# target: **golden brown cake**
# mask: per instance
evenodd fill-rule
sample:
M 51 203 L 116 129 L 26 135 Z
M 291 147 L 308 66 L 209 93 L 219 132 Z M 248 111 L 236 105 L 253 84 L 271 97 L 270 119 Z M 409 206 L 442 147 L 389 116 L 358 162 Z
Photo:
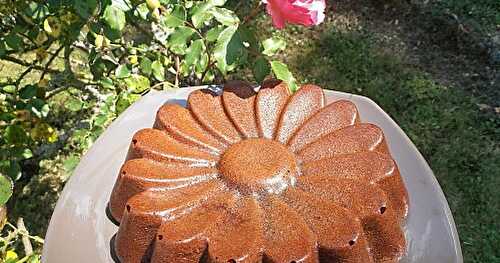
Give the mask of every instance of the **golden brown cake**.
M 408 196 L 396 164 L 391 157 L 381 129 L 374 125 L 360 122 L 357 108 L 351 101 L 341 100 L 326 105 L 323 90 L 315 85 L 304 85 L 292 95 L 284 83 L 273 80 L 264 83 L 257 93 L 245 82 L 228 82 L 221 95 L 207 89 L 191 92 L 187 108 L 174 104 L 166 104 L 159 109 L 154 128 L 141 130 L 134 135 L 127 160 L 121 169 L 109 202 L 109 211 L 119 226 L 114 242 L 114 252 L 120 262 L 319 262 L 397 262 L 405 252 L 405 239 L 402 227 L 408 211 Z

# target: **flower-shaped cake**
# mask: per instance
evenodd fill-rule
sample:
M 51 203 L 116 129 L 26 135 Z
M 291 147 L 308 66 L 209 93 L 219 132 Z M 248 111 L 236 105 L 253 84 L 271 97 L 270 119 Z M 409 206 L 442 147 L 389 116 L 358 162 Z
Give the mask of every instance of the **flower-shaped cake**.
M 272 80 L 264 83 L 257 93 L 245 82 L 233 82 L 226 85 L 221 95 L 207 89 L 194 91 L 189 95 L 187 108 L 174 104 L 166 104 L 159 109 L 154 128 L 141 130 L 134 135 L 127 160 L 121 170 L 110 199 L 109 208 L 111 215 L 120 225 L 114 241 L 114 251 L 120 262 L 344 262 L 379 262 L 396 261 L 405 253 L 405 238 L 401 227 L 407 214 L 407 193 L 396 165 L 389 153 L 382 131 L 375 125 L 360 122 L 355 104 L 345 100 L 340 100 L 325 106 L 325 98 L 322 89 L 313 85 L 305 85 L 292 95 L 284 83 Z

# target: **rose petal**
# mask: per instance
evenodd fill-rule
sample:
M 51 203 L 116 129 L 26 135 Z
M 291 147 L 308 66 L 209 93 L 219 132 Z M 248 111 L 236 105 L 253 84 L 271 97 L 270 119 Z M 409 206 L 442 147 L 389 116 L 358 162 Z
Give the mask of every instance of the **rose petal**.
M 267 12 L 272 18 L 274 26 L 279 29 L 283 29 L 287 23 L 296 24 L 307 26 L 317 25 L 323 22 L 325 18 L 325 13 L 326 5 L 325 0 L 267 0 L 263 1 L 267 4 Z

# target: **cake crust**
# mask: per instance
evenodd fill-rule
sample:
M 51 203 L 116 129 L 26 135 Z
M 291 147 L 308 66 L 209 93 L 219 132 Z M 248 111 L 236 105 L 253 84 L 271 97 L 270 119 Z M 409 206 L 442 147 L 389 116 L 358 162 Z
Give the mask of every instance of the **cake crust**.
M 374 262 L 397 262 L 405 253 L 406 245 L 403 227 L 408 211 L 408 195 L 396 164 L 390 154 L 382 130 L 375 125 L 361 122 L 356 106 L 351 101 L 341 100 L 326 105 L 323 90 L 316 85 L 305 85 L 291 95 L 286 84 L 276 80 L 270 80 L 263 83 L 257 93 L 249 83 L 238 81 L 227 83 L 220 94 L 206 88 L 190 93 L 187 108 L 174 104 L 166 104 L 158 110 L 154 127 L 138 131 L 132 139 L 128 156 L 117 179 L 108 205 L 111 217 L 120 226 L 112 245 L 118 261 L 123 263 L 136 262 Z

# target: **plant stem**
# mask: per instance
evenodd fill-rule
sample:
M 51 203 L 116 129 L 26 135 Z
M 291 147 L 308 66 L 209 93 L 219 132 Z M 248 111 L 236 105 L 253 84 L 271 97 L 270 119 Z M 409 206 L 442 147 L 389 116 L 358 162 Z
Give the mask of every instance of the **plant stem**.
M 46 74 L 48 69 L 58 55 L 62 50 L 64 47 L 62 44 L 52 56 L 49 60 L 45 66 L 45 68 L 42 73 L 40 79 L 41 81 L 45 76 Z
M 175 83 L 174 83 L 176 87 L 179 87 L 179 81 L 180 73 L 179 75 L 180 65 L 180 60 L 178 56 L 175 56 L 175 62 L 176 72 L 175 79 Z
M 255 5 L 251 11 L 248 16 L 245 17 L 242 24 L 246 24 L 247 23 L 260 13 L 261 10 L 260 5 L 261 7 L 261 2 L 259 1 L 257 1 Z
M 31 67 L 36 70 L 45 70 L 45 68 L 41 66 L 37 65 L 33 65 L 33 63 L 30 63 L 14 57 L 8 56 L 2 57 L 3 61 L 4 60 L 18 64 L 22 66 L 29 67 Z M 51 69 L 47 69 L 47 72 L 52 73 L 60 73 L 60 71 Z
M 31 256 L 33 254 L 33 250 L 29 237 L 29 233 L 25 226 L 24 221 L 22 217 L 19 217 L 17 223 L 17 228 L 20 232 L 22 236 L 22 238 L 21 238 L 24 248 L 26 258 L 27 257 Z

